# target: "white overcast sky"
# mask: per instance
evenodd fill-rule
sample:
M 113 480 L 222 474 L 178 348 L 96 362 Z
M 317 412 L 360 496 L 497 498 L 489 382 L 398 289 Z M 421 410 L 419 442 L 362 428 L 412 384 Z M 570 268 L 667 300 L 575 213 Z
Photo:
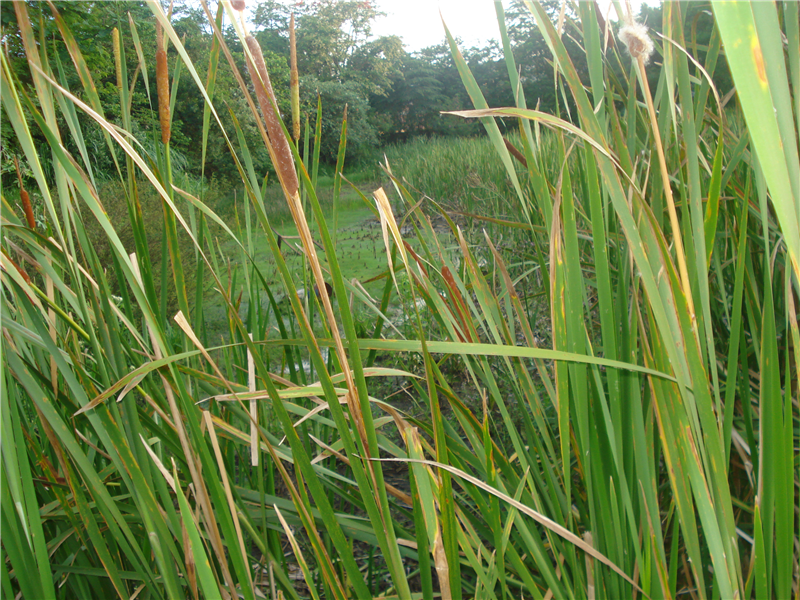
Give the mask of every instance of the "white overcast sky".
M 373 26 L 373 34 L 377 36 L 388 35 L 399 35 L 403 40 L 408 51 L 412 52 L 444 41 L 445 37 L 439 10 L 453 36 L 462 38 L 466 47 L 484 45 L 488 40 L 499 36 L 494 0 L 374 0 L 380 11 L 387 15 L 378 19 Z M 631 5 L 636 14 L 643 0 L 632 0 Z M 601 10 L 605 13 L 611 0 L 600 0 Z M 655 4 L 659 0 L 648 0 L 647 4 Z M 612 21 L 616 20 L 616 14 L 612 8 Z M 508 6 L 509 2 L 504 0 L 504 5 Z

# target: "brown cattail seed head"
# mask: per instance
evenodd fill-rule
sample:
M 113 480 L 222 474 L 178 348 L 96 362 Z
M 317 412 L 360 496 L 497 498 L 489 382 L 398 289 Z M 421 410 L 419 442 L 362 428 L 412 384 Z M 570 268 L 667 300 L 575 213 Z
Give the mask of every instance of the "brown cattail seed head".
M 27 222 L 30 229 L 35 230 L 36 226 L 32 205 L 28 194 L 26 190 L 22 189 L 20 191 L 20 195 L 22 203 L 25 213 Z
M 234 9 L 238 11 L 244 11 L 246 5 L 245 0 L 231 0 L 231 4 Z
M 630 19 L 630 21 L 619 31 L 619 38 L 626 46 L 629 53 L 634 60 L 641 58 L 644 64 L 648 64 L 651 55 L 654 49 L 652 41 L 647 32 L 647 27 Z
M 121 89 L 122 85 L 122 70 L 121 57 L 120 38 L 119 31 L 116 27 L 112 30 L 113 52 L 116 69 L 117 87 Z
M 275 98 L 261 50 L 257 41 L 252 35 L 248 35 L 245 40 L 253 59 L 248 61 L 248 69 L 267 128 L 268 136 L 274 152 L 277 172 L 288 193 L 292 196 L 296 194 L 299 187 L 296 171 L 290 147 L 281 126 L 280 118 L 273 106 Z
M 167 56 L 164 46 L 161 24 L 157 22 L 156 29 L 157 46 L 156 57 L 156 74 L 158 98 L 158 108 L 161 133 L 162 143 L 168 144 L 170 139 L 170 118 L 169 107 L 170 103 L 169 82 Z

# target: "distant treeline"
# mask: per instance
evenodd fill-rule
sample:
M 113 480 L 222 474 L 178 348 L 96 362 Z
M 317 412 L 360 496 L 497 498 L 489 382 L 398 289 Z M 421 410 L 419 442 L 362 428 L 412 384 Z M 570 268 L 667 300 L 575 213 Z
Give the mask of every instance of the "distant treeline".
M 319 97 L 322 107 L 321 159 L 327 163 L 335 162 L 342 117 L 347 106 L 347 162 L 351 165 L 379 160 L 381 147 L 420 136 L 461 136 L 479 133 L 479 123 L 440 114 L 444 111 L 473 108 L 443 35 L 441 43 L 411 54 L 405 50 L 399 36 L 372 37 L 371 27 L 379 12 L 369 0 L 321 0 L 293 3 L 269 0 L 247 5 L 250 26 L 261 45 L 282 113 L 288 124 L 290 109 L 289 76 L 289 20 L 294 12 L 300 80 L 301 108 L 312 145 Z M 107 116 L 120 115 L 112 41 L 112 28 L 119 28 L 129 84 L 134 83 L 130 102 L 135 130 L 158 131 L 158 119 L 145 89 L 155 87 L 155 21 L 149 8 L 140 0 L 113 2 L 77 0 L 53 2 L 82 50 Z M 509 40 L 518 65 L 528 106 L 571 118 L 571 107 L 564 104 L 544 40 L 521 0 L 513 0 L 505 14 Z M 178 156 L 183 155 L 189 173 L 199 176 L 202 159 L 203 100 L 186 70 L 175 69 L 177 53 L 174 47 L 169 48 L 172 84 L 178 79 L 173 116 L 172 146 Z M 272 170 L 254 121 L 225 55 L 219 58 L 215 95 L 226 131 L 233 132 L 232 119 L 237 118 L 259 173 Z M 492 41 L 484 47 L 460 48 L 490 107 L 515 105 L 508 81 L 508 68 L 499 42 Z M 186 0 L 175 0 L 171 19 L 203 81 L 212 52 L 213 31 L 200 4 Z M 69 89 L 80 89 L 77 73 L 58 33 L 53 13 L 44 2 L 27 1 L 37 39 L 45 40 L 47 51 L 58 56 Z M 222 135 L 211 135 L 205 155 L 203 175 L 221 180 L 239 178 Z M 703 52 L 711 33 L 712 19 L 707 1 L 681 3 L 692 29 L 686 36 Z M 12 4 L 1 3 L 2 43 L 12 62 L 25 60 Z M 13 157 L 21 155 L 7 122 L 2 124 L 2 173 L 13 173 Z M 573 14 L 566 10 L 564 37 L 579 74 L 588 80 L 586 61 L 570 32 Z M 220 28 L 237 69 L 245 73 L 241 45 L 225 17 Z M 654 29 L 661 29 L 661 8 L 642 7 L 642 21 Z M 722 57 L 713 76 L 722 93 L 730 89 L 728 70 Z M 106 147 L 103 136 L 96 127 L 85 128 L 86 144 L 96 150 Z M 110 173 L 115 167 L 111 153 L 98 152 L 97 171 Z M 560 19 L 561 1 L 544 1 L 554 23 Z M 140 43 L 137 50 L 129 21 L 134 21 Z M 217 2 L 207 3 L 212 17 L 217 16 Z

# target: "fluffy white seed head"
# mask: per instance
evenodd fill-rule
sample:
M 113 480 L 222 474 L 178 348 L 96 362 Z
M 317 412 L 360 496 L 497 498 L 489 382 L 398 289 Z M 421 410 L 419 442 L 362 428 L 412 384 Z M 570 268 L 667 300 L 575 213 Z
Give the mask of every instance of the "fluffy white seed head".
M 650 57 L 654 49 L 653 43 L 647 32 L 647 27 L 641 24 L 631 20 L 620 30 L 619 35 L 620 40 L 624 43 L 631 57 L 635 60 L 641 57 L 645 65 L 649 62 Z

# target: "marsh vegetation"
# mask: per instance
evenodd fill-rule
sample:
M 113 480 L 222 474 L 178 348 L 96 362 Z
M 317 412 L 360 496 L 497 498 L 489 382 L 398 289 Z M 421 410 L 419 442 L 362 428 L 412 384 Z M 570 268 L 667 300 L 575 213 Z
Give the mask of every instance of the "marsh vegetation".
M 620 23 L 606 23 L 593 3 L 516 2 L 508 18 L 497 4 L 501 53 L 462 52 L 448 30 L 448 47 L 403 57 L 393 39 L 370 40 L 357 3 L 330 0 L 299 12 L 293 52 L 282 52 L 293 22 L 277 2 L 260 3 L 251 23 L 242 18 L 240 0 L 171 14 L 159 2 L 89 3 L 83 20 L 71 3 L 3 2 L 1 315 L 2 531 L 0 589 L 7 598 L 403 598 L 794 598 L 800 596 L 800 441 L 798 293 L 800 289 L 800 7 L 799 3 L 664 2 L 649 33 L 615 2 Z M 436 110 L 424 109 L 409 73 L 429 73 L 438 65 L 459 84 L 436 82 Z M 113 21 L 104 52 L 96 34 Z M 354 37 L 336 42 L 347 22 Z M 386 121 L 372 119 L 384 102 Z

